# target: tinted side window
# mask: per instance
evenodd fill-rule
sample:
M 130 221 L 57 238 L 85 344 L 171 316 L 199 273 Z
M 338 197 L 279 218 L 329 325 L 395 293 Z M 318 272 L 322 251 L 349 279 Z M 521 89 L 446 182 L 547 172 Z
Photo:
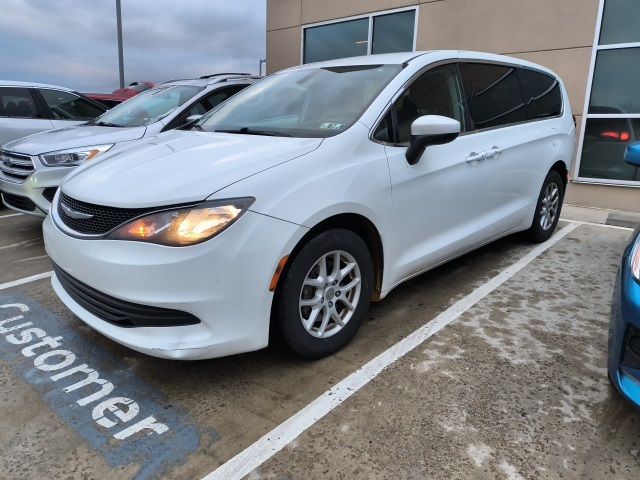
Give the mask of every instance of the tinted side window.
M 41 118 L 34 100 L 30 92 L 27 88 L 0 87 L 0 117 L 23 118 Z
M 554 77 L 535 71 L 524 69 L 519 69 L 519 74 L 522 85 L 528 118 L 533 120 L 543 118 L 559 116 L 562 111 L 562 96 L 559 82 Z
M 502 126 L 527 120 L 526 111 L 520 83 L 516 69 L 512 67 L 498 65 L 465 63 L 461 65 L 467 99 L 471 116 L 475 124 L 475 129 L 481 129 Z
M 415 80 L 396 102 L 394 106 L 397 126 L 397 143 L 408 145 L 411 137 L 411 125 L 418 117 L 426 115 L 439 115 L 449 117 L 460 121 L 463 132 L 465 128 L 465 120 L 464 103 L 461 86 L 455 65 L 446 65 L 428 71 Z
M 90 120 L 102 114 L 107 109 L 101 109 L 96 105 L 77 95 L 65 91 L 46 89 L 41 89 L 40 92 L 44 99 L 52 114 L 54 119 L 63 120 Z

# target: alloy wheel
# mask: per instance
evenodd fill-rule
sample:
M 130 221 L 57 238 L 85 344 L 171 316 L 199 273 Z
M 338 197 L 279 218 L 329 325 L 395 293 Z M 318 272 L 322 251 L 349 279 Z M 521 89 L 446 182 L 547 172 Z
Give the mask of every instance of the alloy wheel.
M 553 225 L 557 217 L 560 198 L 560 191 L 559 187 L 555 182 L 551 182 L 545 190 L 541 204 L 540 215 L 540 225 L 544 231 L 548 231 Z
M 327 338 L 341 331 L 353 316 L 360 297 L 361 289 L 361 274 L 360 269 L 354 257 L 345 251 L 336 250 L 325 254 L 317 260 L 307 274 L 302 286 L 299 299 L 299 307 L 300 319 L 306 331 L 311 335 L 318 338 Z

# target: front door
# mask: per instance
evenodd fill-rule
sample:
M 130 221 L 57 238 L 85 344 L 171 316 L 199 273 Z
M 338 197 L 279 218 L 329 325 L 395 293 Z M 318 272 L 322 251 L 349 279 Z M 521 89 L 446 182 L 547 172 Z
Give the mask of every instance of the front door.
M 485 238 L 483 214 L 486 208 L 486 199 L 482 196 L 483 186 L 486 181 L 485 161 L 482 155 L 487 148 L 480 137 L 470 131 L 461 82 L 455 63 L 432 68 L 414 80 L 396 101 L 374 134 L 374 139 L 385 143 L 391 176 L 394 224 L 392 261 L 394 266 L 394 278 L 389 280 L 390 285 L 445 261 L 481 242 Z M 405 157 L 411 134 L 411 123 L 422 115 L 440 115 L 456 119 L 461 123 L 462 134 L 450 144 L 428 147 L 415 165 L 409 165 Z

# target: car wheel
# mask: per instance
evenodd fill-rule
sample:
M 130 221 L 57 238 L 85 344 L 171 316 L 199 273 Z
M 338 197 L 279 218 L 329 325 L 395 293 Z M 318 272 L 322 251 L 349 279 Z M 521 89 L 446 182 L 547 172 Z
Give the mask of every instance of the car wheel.
M 368 247 L 358 235 L 348 230 L 335 229 L 321 233 L 308 242 L 293 259 L 281 281 L 275 310 L 278 333 L 285 344 L 296 354 L 311 359 L 324 357 L 342 348 L 354 335 L 362 323 L 369 308 L 373 290 L 373 263 Z
M 543 242 L 550 238 L 556 228 L 559 219 L 564 197 L 564 183 L 559 173 L 555 170 L 551 170 L 545 179 L 538 200 L 532 224 L 528 232 L 529 238 L 535 242 Z

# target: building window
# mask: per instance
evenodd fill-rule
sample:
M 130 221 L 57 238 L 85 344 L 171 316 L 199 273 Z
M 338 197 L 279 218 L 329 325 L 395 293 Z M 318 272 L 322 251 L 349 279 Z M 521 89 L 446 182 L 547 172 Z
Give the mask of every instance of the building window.
M 417 15 L 417 7 L 377 13 L 334 22 L 307 26 L 303 28 L 303 63 L 308 63 L 355 56 L 373 54 L 403 52 L 415 50 L 415 38 Z
M 637 27 L 637 19 L 640 15 L 640 3 L 636 0 L 601 0 L 599 26 L 593 51 L 591 74 L 592 83 L 584 113 L 580 156 L 578 164 L 578 180 L 588 182 L 601 182 L 626 185 L 640 185 L 640 169 L 626 164 L 623 159 L 624 152 L 628 144 L 640 140 L 640 98 L 637 94 L 637 87 L 640 83 L 640 31 Z

